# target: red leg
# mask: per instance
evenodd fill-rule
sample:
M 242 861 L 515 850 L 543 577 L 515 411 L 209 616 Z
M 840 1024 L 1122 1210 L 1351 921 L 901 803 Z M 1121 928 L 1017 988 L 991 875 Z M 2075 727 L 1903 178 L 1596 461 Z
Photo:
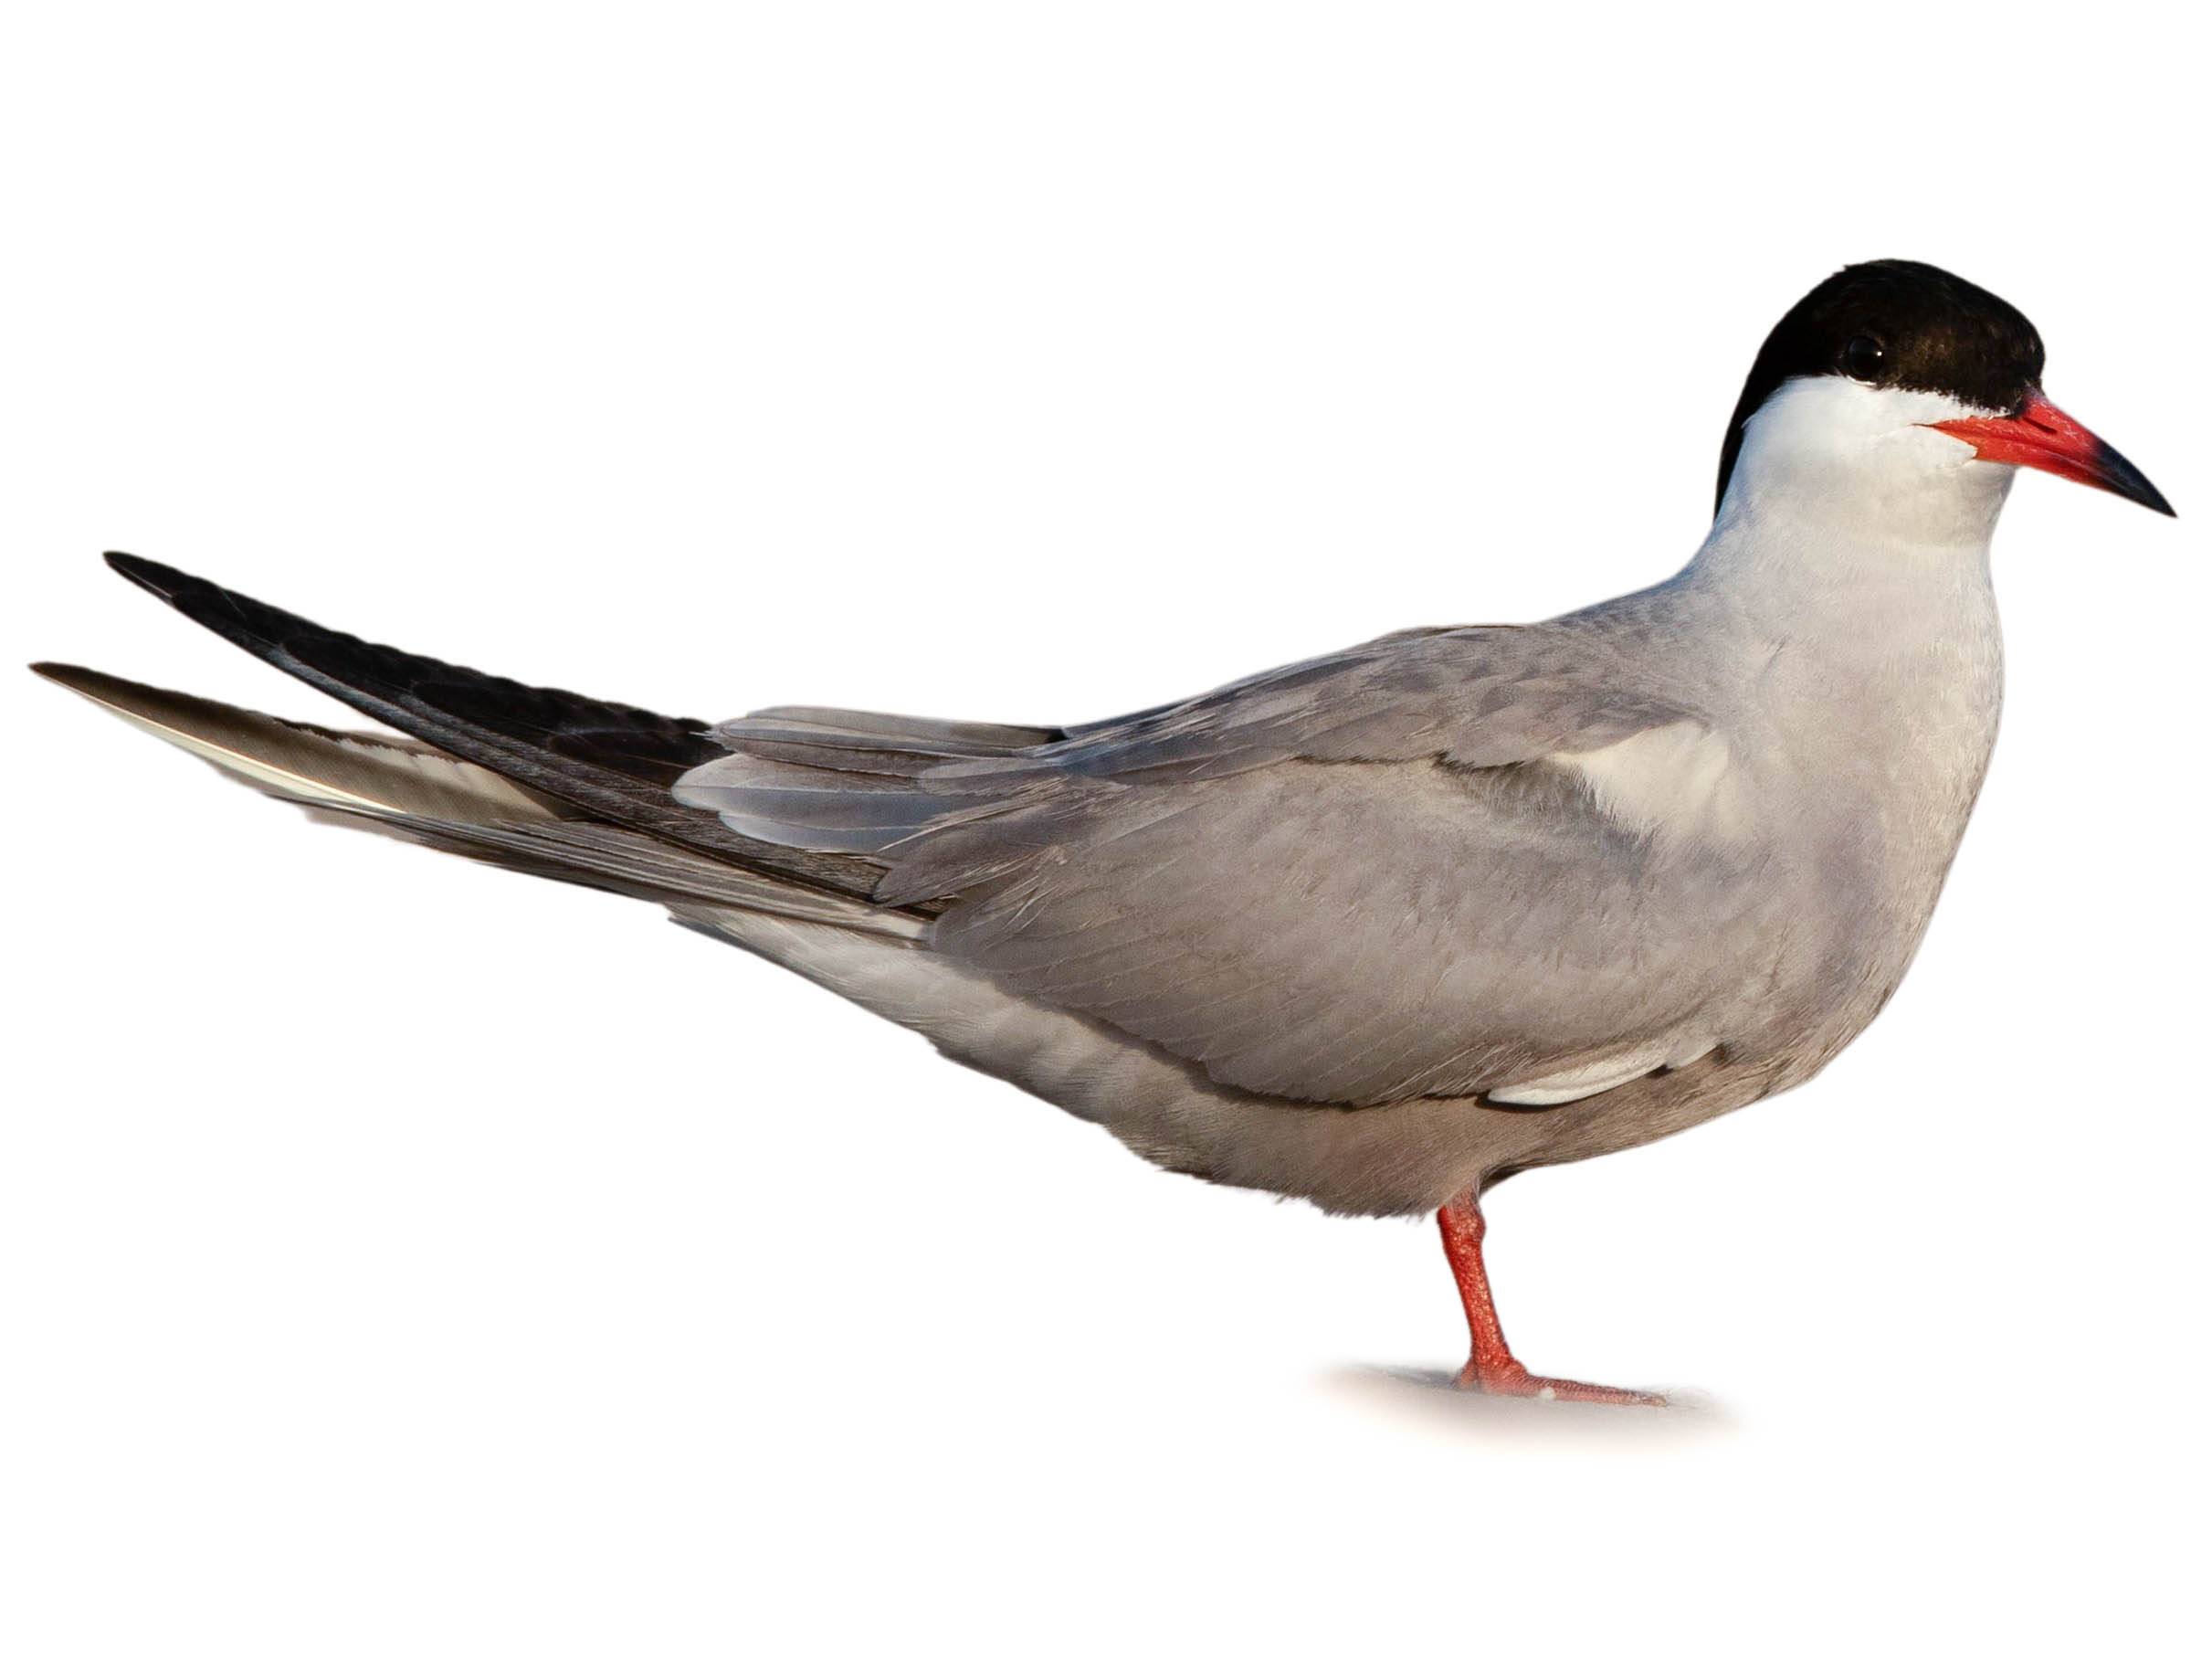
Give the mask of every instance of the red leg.
M 1501 1328 L 1480 1252 L 1486 1226 L 1473 1189 L 1447 1202 L 1438 1214 L 1446 1253 L 1457 1283 L 1470 1331 L 1472 1354 L 1456 1379 L 1455 1387 L 1490 1394 L 1602 1403 L 1666 1405 L 1664 1396 L 1532 1375 L 1511 1353 Z

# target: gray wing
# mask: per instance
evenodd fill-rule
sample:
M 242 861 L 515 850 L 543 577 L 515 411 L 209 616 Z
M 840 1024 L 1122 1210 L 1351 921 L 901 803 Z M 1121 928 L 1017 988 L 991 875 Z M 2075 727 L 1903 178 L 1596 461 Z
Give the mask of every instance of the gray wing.
M 1711 1047 L 1703 1023 L 1730 978 L 1714 961 L 1749 851 L 1706 838 L 1670 836 L 1609 809 L 1571 757 L 1607 752 L 1641 734 L 1699 728 L 1685 702 L 1605 631 L 1564 624 L 1397 635 L 1119 721 L 1058 730 L 905 720 L 813 709 L 769 710 L 716 729 L 732 754 L 688 773 L 677 794 L 750 838 L 880 860 L 882 903 L 941 906 L 931 943 L 1022 995 L 1093 1018 L 1198 1064 L 1221 1083 L 1281 1098 L 1346 1104 L 1480 1093 L 1536 1104 L 1572 1097 Z

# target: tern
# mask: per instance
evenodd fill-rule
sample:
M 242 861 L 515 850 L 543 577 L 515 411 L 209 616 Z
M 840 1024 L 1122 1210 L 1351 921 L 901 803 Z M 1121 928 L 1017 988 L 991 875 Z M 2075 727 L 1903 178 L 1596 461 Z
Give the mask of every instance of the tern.
M 1714 521 L 1688 566 L 1658 586 L 1534 625 L 1414 629 L 1125 717 L 1070 726 L 987 724 L 785 705 L 714 724 L 500 679 L 351 637 L 148 560 L 111 554 L 113 567 L 195 620 L 399 734 L 325 730 L 61 664 L 37 671 L 257 787 L 331 818 L 513 869 L 641 898 L 927 1037 L 943 1054 L 1059 1105 L 1164 1168 L 1356 1215 L 1437 1214 L 1472 1340 L 1459 1386 L 1494 1394 L 1627 1403 L 1663 1396 L 1533 1375 L 1508 1348 L 1482 1262 L 1483 1193 L 1514 1173 L 1636 1147 L 1806 1082 L 1870 1023 L 1913 958 L 1975 802 L 1996 735 L 2003 674 L 1988 549 L 2018 468 L 2085 482 L 2171 515 L 2145 476 L 2044 395 L 2042 342 L 2017 309 L 1931 265 L 1885 260 L 1847 267 L 1811 290 L 1765 339 L 1725 430 Z

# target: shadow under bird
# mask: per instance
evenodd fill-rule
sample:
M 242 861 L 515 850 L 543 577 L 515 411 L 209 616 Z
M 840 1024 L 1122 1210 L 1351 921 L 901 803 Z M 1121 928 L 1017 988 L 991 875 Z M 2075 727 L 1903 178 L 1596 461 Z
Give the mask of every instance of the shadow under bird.
M 1535 625 L 1413 629 L 1123 718 L 1067 727 L 982 724 L 784 705 L 714 725 L 489 676 L 344 635 L 151 561 L 113 554 L 113 566 L 195 620 L 405 736 L 328 731 L 68 666 L 37 671 L 270 794 L 448 851 L 644 899 L 926 1036 L 944 1053 L 1096 1123 L 1163 1168 L 1366 1216 L 1436 1211 L 1473 1339 L 1460 1386 L 1500 1394 L 1656 1404 L 1659 1396 L 1533 1376 L 1507 1347 L 1482 1263 L 1481 1194 L 1512 1173 L 1638 1147 L 1808 1080 L 1874 1019 L 1913 956 L 1982 782 L 1998 722 L 2002 660 L 1988 545 L 2017 468 L 2037 468 L 2172 512 L 2143 473 L 2044 396 L 2042 342 L 2024 315 L 1991 293 L 1926 264 L 1879 260 L 1832 275 L 1785 315 L 1760 350 L 1724 438 L 1714 523 L 1691 564 L 1661 585 Z

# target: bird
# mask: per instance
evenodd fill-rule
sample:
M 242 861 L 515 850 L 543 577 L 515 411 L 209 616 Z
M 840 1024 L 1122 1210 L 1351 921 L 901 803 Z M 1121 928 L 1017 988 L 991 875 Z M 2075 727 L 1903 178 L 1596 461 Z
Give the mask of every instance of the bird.
M 716 724 L 503 679 L 349 636 L 143 557 L 109 554 L 115 570 L 220 636 L 389 729 L 328 730 L 61 663 L 34 671 L 255 787 L 333 820 L 507 868 L 641 899 L 925 1037 L 945 1056 L 1055 1104 L 1164 1169 L 1359 1216 L 1435 1216 L 1469 1335 L 1457 1387 L 1486 1394 L 1608 1404 L 1665 1404 L 1666 1395 L 1535 1374 L 1508 1347 L 1483 1260 L 1483 1195 L 1516 1173 L 1637 1147 L 1807 1082 L 1876 1018 L 1913 958 L 1975 803 L 1997 732 L 2003 667 L 1989 546 L 2014 476 L 2033 468 L 2174 514 L 2144 474 L 2044 394 L 2042 339 L 2015 306 L 1933 265 L 1887 259 L 1842 267 L 1790 308 L 1764 341 L 1725 428 L 1712 526 L 1686 566 L 1655 586 L 1532 625 L 1414 628 L 1126 716 L 1071 725 L 995 724 L 780 704 Z

